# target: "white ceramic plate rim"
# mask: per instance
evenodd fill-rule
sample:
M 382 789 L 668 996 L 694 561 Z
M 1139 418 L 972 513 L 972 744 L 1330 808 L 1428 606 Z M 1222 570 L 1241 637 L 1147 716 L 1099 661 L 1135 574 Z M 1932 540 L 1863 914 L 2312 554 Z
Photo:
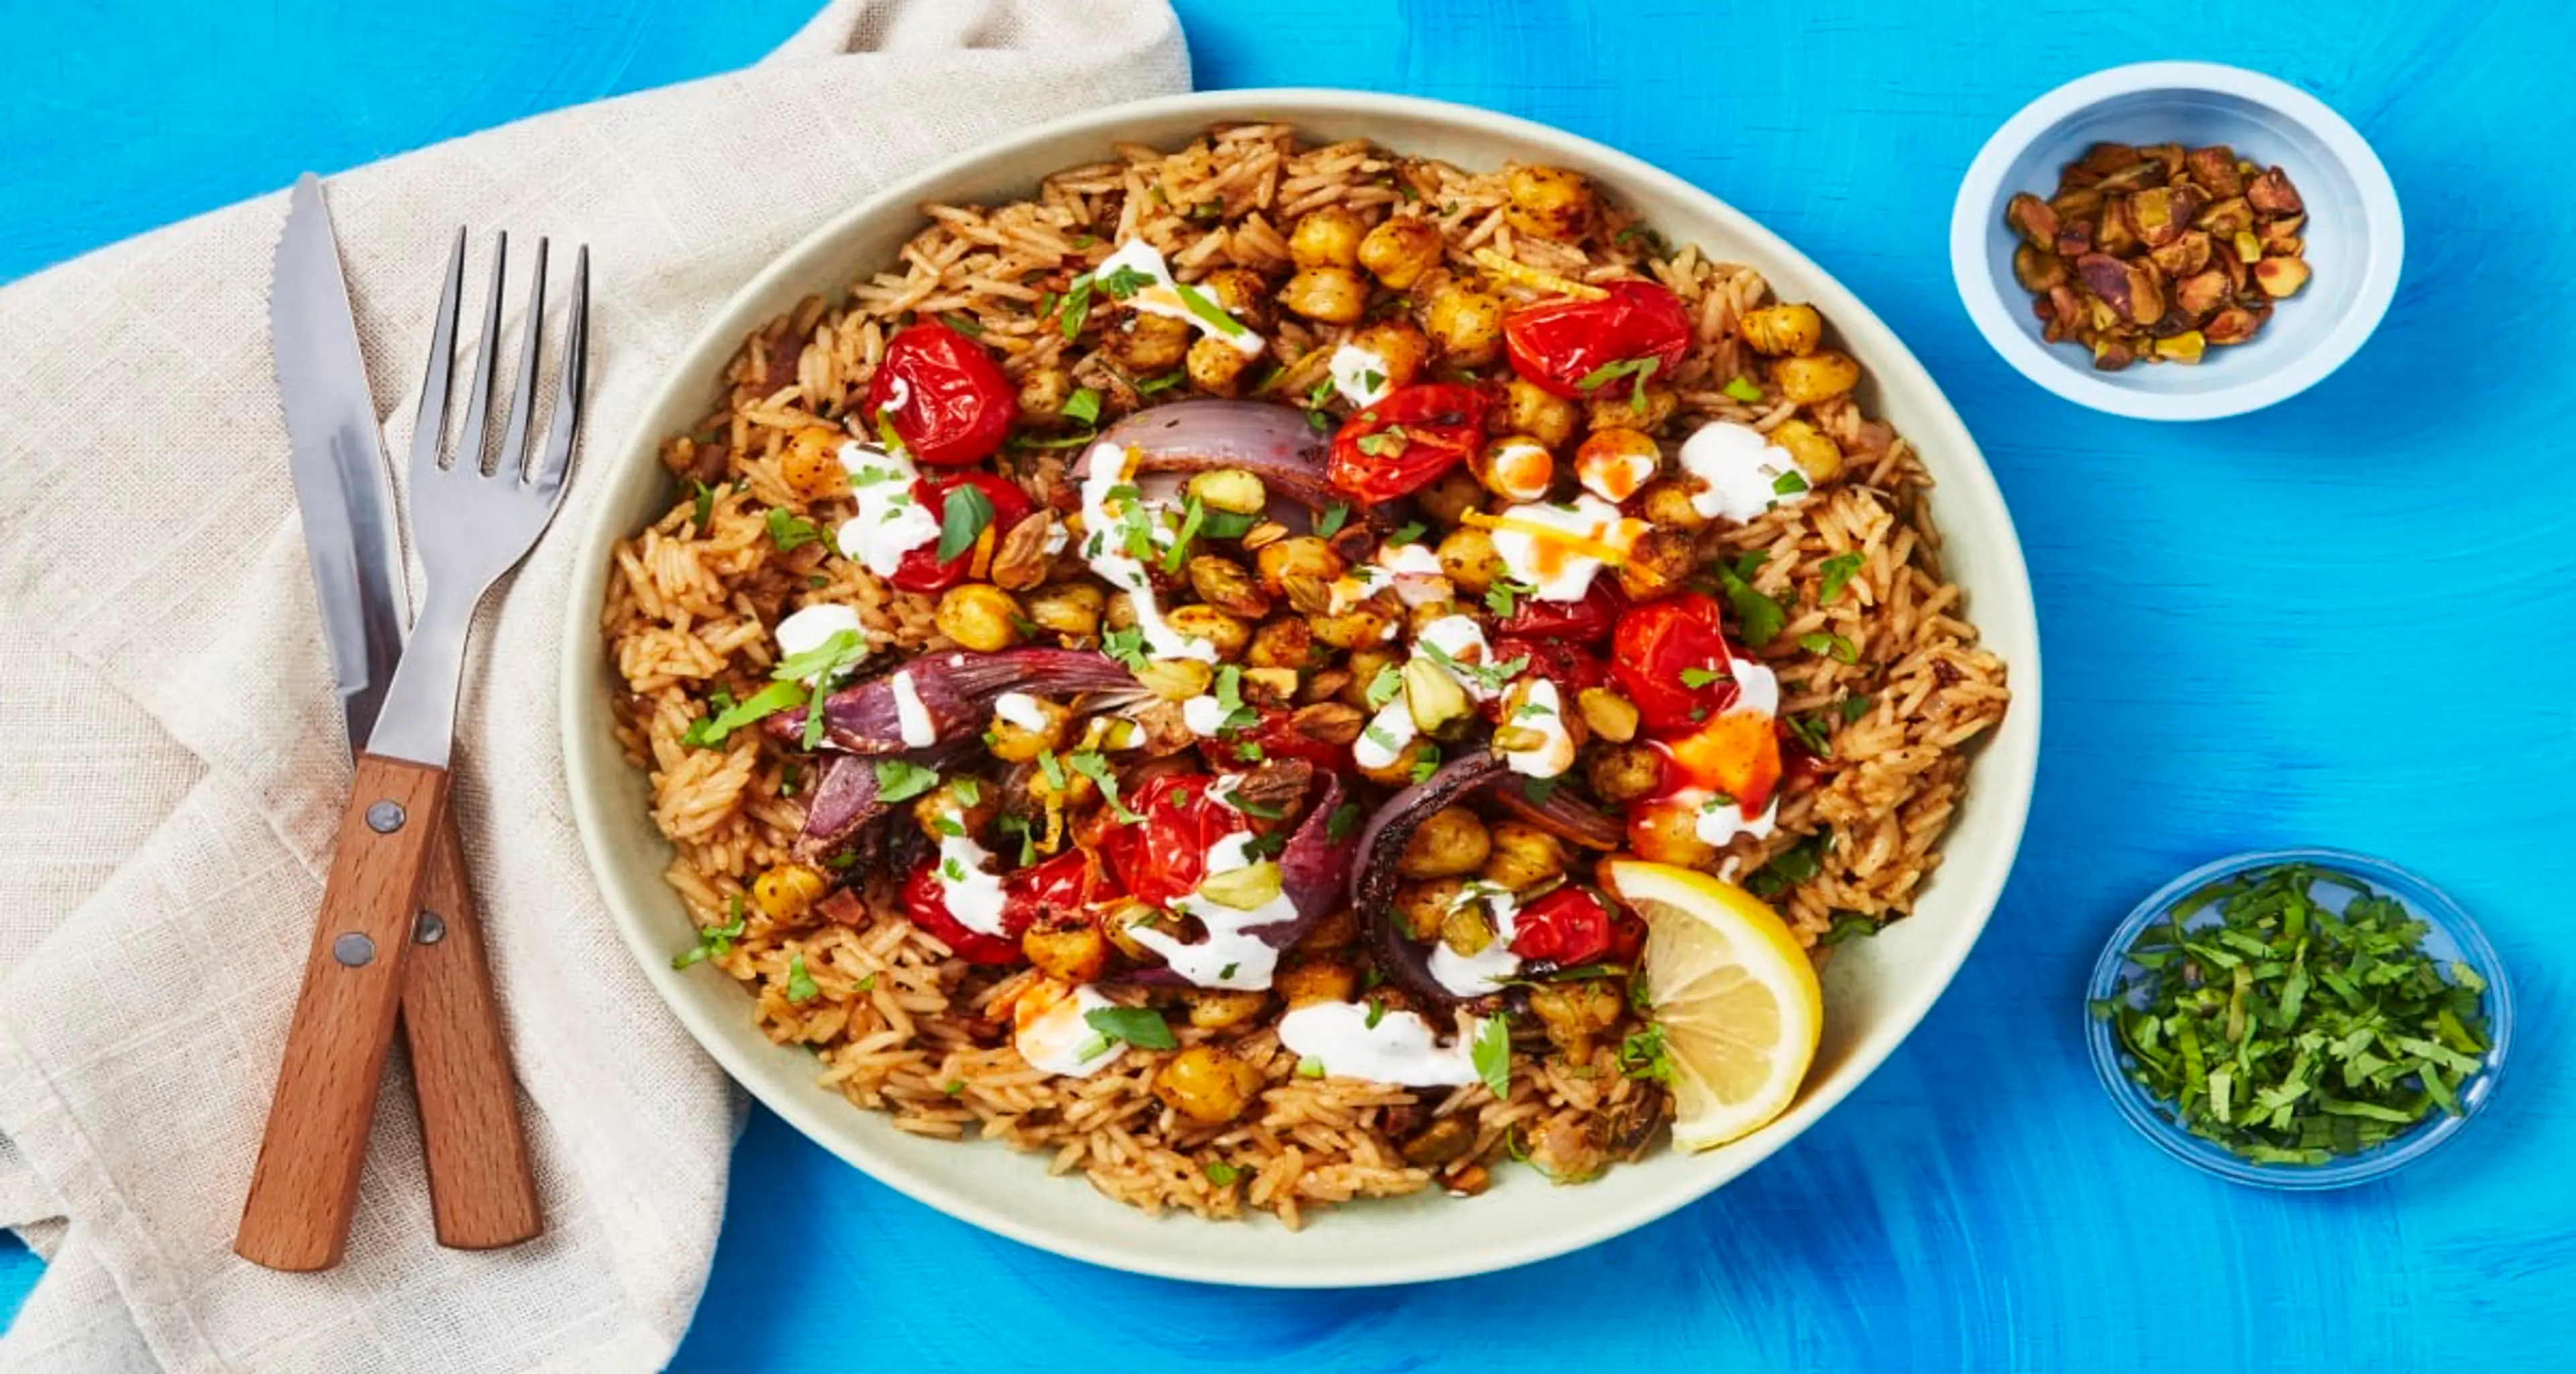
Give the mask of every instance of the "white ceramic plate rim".
M 811 1080 L 788 1082 L 757 1057 L 771 1048 L 746 1014 L 719 1016 L 696 1005 L 669 961 L 669 902 L 658 913 L 624 901 L 606 876 L 619 861 L 612 834 L 637 822 L 632 790 L 585 788 L 586 760 L 605 748 L 605 657 L 593 634 L 614 544 L 627 536 L 612 499 L 597 500 L 583 533 L 569 598 L 560 702 L 572 810 L 604 900 L 645 976 L 711 1058 L 791 1126 L 891 1188 L 968 1223 L 1045 1250 L 1121 1270 L 1187 1280 L 1278 1288 L 1351 1287 L 1424 1281 L 1491 1272 L 1571 1252 L 1651 1222 L 1714 1190 L 1787 1143 L 1856 1088 L 1920 1022 L 1968 954 L 2002 892 L 2022 836 L 2037 766 L 2041 695 L 2037 626 L 2026 567 L 2007 507 L 1971 436 L 1921 364 L 1871 311 L 1795 249 L 1726 203 L 1634 157 L 1530 121 L 1445 102 L 1329 89 L 1290 88 L 1185 94 L 1083 112 L 980 148 L 898 183 L 818 227 L 742 287 L 681 353 L 643 412 L 649 416 L 712 390 L 711 381 L 745 336 L 747 305 L 814 273 L 809 259 L 866 221 L 889 215 L 918 221 L 918 204 L 1043 144 L 1080 135 L 1106 149 L 1124 126 L 1182 115 L 1202 124 L 1259 119 L 1364 123 L 1373 117 L 1417 119 L 1516 144 L 1534 158 L 1587 168 L 1616 194 L 1640 186 L 1689 203 L 1757 250 L 1747 256 L 1767 271 L 1785 268 L 1809 279 L 1810 296 L 1880 385 L 1901 381 L 1915 411 L 1907 437 L 1940 451 L 1941 511 L 1995 545 L 1999 586 L 1979 589 L 1974 611 L 1989 638 L 2020 646 L 2009 660 L 2014 700 L 2006 724 L 1984 743 L 1973 772 L 1978 803 L 1993 810 L 1997 840 L 1972 852 L 1950 847 L 1937 879 L 1949 923 L 1929 935 L 1903 990 L 1859 1037 L 1838 1070 L 1756 1135 L 1713 1154 L 1673 1157 L 1670 1187 L 1588 1211 L 1577 1224 L 1528 1228 L 1515 1239 L 1429 1256 L 1343 1255 L 1331 1266 L 1161 1253 L 1154 1245 L 1104 1241 L 1008 1211 L 970 1189 L 914 1174 L 874 1152 L 851 1128 L 860 1110 Z M 635 430 L 619 437 L 606 461 L 618 470 L 655 464 L 660 435 Z M 1000 1164 L 1012 1158 L 1001 1146 L 976 1143 Z M 1054 1186 L 1089 1191 L 1080 1179 L 1062 1178 Z M 1205 1225 L 1184 1215 L 1161 1225 Z M 1463 1205 L 1509 1205 L 1501 1196 Z
M 2258 410 L 2297 395 L 2340 368 L 2371 334 L 2393 300 L 2403 257 L 2402 217 L 2392 182 L 2373 149 L 2354 127 L 2321 100 L 2276 78 L 2219 63 L 2155 61 L 2112 68 L 2071 81 L 2038 97 L 1998 128 L 1972 162 L 1955 201 L 1950 234 L 1951 267 L 1962 302 L 1988 343 L 2023 376 L 2062 398 L 2094 409 L 2131 418 L 2182 421 L 2222 418 Z M 2168 89 L 2203 90 L 2270 107 L 2311 131 L 2350 174 L 2361 199 L 2370 242 L 2362 286 L 2337 326 L 2296 358 L 2236 385 L 2200 392 L 2142 392 L 2119 386 L 2071 365 L 2021 329 L 1987 261 L 1988 217 L 1998 200 L 2006 173 L 2024 149 L 2064 118 L 2114 96 Z

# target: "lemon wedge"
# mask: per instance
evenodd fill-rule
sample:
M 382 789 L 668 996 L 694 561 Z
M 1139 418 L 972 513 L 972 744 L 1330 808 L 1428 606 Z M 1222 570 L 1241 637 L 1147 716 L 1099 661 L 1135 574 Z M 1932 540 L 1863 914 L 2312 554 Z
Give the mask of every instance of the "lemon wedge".
M 1604 885 L 1648 924 L 1643 963 L 1652 1020 L 1663 1029 L 1675 1101 L 1674 1144 L 1701 1151 L 1738 1139 L 1772 1120 L 1789 1107 L 1813 1060 L 1823 1022 L 1822 994 L 1811 959 L 1779 917 L 1745 890 L 1694 870 L 1632 859 L 1613 859 L 1599 869 Z

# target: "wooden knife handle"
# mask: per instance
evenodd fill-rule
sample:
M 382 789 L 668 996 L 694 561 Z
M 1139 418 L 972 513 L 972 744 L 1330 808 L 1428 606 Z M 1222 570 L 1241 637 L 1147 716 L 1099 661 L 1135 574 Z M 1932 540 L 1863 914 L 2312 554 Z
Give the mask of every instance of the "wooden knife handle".
M 487 1249 L 512 1245 L 540 1234 L 543 1224 L 498 1004 L 451 809 L 439 824 L 402 987 L 402 1018 L 416 1084 L 437 1239 L 448 1248 Z
M 336 839 L 335 853 L 235 1247 L 240 1256 L 274 1270 L 307 1271 L 329 1268 L 342 1257 L 384 1066 L 393 1036 L 417 898 L 436 837 L 441 833 L 449 777 L 443 768 L 363 754 Z

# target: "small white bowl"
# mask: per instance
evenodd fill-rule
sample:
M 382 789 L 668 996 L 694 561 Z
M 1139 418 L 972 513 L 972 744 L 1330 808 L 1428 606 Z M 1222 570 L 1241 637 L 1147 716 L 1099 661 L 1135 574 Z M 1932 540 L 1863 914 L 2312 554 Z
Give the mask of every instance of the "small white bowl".
M 2052 393 L 2093 409 L 2146 420 L 2202 420 L 2251 412 L 2296 395 L 2340 367 L 2370 335 L 2390 304 L 2400 273 L 2404 233 L 2397 197 L 2384 167 L 2359 133 L 2319 99 L 2271 77 L 2218 64 L 2166 61 L 2119 66 L 2060 86 L 2032 102 L 1998 129 L 1971 164 L 1954 205 L 1950 259 L 1962 302 L 1989 343 L 2017 370 Z M 2282 303 L 2253 341 L 2211 349 L 2201 365 L 2139 363 L 2117 373 L 2096 370 L 2081 345 L 2045 343 L 2028 293 L 2012 276 L 2015 237 L 2003 218 L 2014 193 L 2053 194 L 2060 169 L 2095 142 L 2224 144 L 2258 165 L 2283 167 L 2307 205 L 2304 256 L 2314 270 L 2308 286 Z

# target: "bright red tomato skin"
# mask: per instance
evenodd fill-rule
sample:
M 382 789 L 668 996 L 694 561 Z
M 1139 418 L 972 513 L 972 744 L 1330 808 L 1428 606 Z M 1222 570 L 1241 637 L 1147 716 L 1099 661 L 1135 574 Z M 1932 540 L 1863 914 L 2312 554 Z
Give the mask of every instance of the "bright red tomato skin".
M 1165 905 L 1195 890 L 1203 877 L 1207 850 L 1219 840 L 1249 826 L 1243 813 L 1207 794 L 1214 779 L 1196 774 L 1155 779 L 1139 797 L 1128 797 L 1125 803 L 1143 819 L 1131 824 L 1111 824 L 1097 846 L 1113 877 L 1126 896 L 1154 905 Z
M 1572 602 L 1546 601 L 1524 596 L 1516 600 L 1513 611 L 1499 620 L 1496 628 L 1501 635 L 1531 638 L 1551 638 L 1587 643 L 1607 637 L 1628 603 L 1612 582 L 1598 576 L 1581 599 Z
M 1200 756 L 1217 769 L 1240 769 L 1248 761 L 1239 749 L 1247 741 L 1260 747 L 1262 759 L 1291 758 L 1303 760 L 1323 768 L 1346 770 L 1351 762 L 1349 746 L 1326 743 L 1301 733 L 1290 723 L 1294 712 L 1276 707 L 1259 709 L 1260 722 L 1229 738 L 1212 738 L 1199 742 Z
M 1509 948 L 1522 959 L 1547 961 L 1564 968 L 1590 962 L 1612 950 L 1612 914 L 1600 899 L 1579 888 L 1564 885 L 1522 908 L 1516 918 L 1516 930 Z
M 1097 890 L 1099 876 L 1090 852 L 1076 846 L 1046 861 L 1014 871 L 1005 878 L 1004 925 L 1012 931 L 1024 931 L 1039 918 L 1077 913 L 1090 904 Z
M 917 462 L 935 466 L 965 466 L 992 455 L 1006 438 L 1016 415 L 1017 390 L 990 355 L 962 334 L 939 321 L 924 320 L 903 328 L 887 345 L 885 357 L 870 382 L 865 404 L 868 412 L 882 414 Z
M 1694 329 L 1688 311 L 1671 291 L 1645 280 L 1602 283 L 1607 296 L 1600 299 L 1563 299 L 1525 307 L 1504 317 L 1504 333 L 1511 363 L 1519 376 L 1560 397 L 1577 398 L 1586 394 L 1580 382 L 1609 364 L 1654 358 L 1657 375 L 1668 375 L 1690 349 Z
M 1571 711 L 1580 691 L 1602 685 L 1609 678 L 1609 669 L 1599 658 L 1577 645 L 1561 639 L 1529 639 L 1505 636 L 1493 640 L 1489 662 L 1506 663 L 1525 657 L 1530 661 L 1522 676 L 1543 677 L 1555 685 L 1561 702 Z M 1499 696 L 1482 704 L 1480 709 L 1487 718 L 1500 724 L 1506 699 Z
M 944 520 L 947 494 L 969 484 L 983 493 L 994 510 L 991 527 L 997 539 L 1035 510 L 1033 504 L 1017 485 L 992 472 L 964 472 L 944 482 L 934 484 L 926 479 L 914 484 L 913 495 L 935 519 Z M 939 593 L 967 578 L 973 558 L 972 546 L 944 564 L 937 559 L 935 543 L 922 545 L 906 553 L 888 582 L 899 590 L 929 594 Z
M 982 933 L 965 927 L 947 908 L 944 889 L 938 877 L 938 858 L 923 859 L 907 879 L 900 896 L 908 919 L 970 962 L 989 966 L 1021 962 L 1022 955 L 1017 936 L 1026 927 L 1027 915 L 1023 915 L 1018 925 L 1012 925 L 1012 909 L 1006 904 L 1003 919 L 1010 938 Z
M 1426 383 L 1404 386 L 1345 421 L 1334 436 L 1326 474 L 1333 487 L 1359 500 L 1373 502 L 1396 499 L 1422 488 L 1468 457 L 1482 441 L 1490 397 L 1479 387 L 1458 383 Z M 1361 441 L 1384 436 L 1380 452 L 1366 452 Z M 1401 427 L 1401 436 L 1389 433 Z
M 1731 678 L 1722 677 L 1693 688 L 1681 676 L 1686 670 L 1726 674 L 1731 656 L 1722 630 L 1720 605 L 1702 593 L 1688 592 L 1630 608 L 1619 620 L 1612 641 L 1612 670 L 1649 729 L 1660 731 L 1689 730 L 1729 707 L 1738 692 Z

